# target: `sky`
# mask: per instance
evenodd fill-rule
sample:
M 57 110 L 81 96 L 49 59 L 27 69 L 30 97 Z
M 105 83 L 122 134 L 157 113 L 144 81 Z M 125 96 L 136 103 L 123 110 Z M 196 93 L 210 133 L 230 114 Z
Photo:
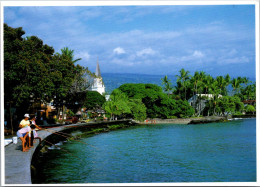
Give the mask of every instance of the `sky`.
M 130 73 L 164 75 L 177 75 L 182 68 L 188 71 L 192 74 L 196 71 L 204 71 L 212 76 L 216 76 L 229 74 L 231 77 L 244 76 L 255 79 L 255 5 L 171 5 L 159 6 L 155 6 L 22 6 L 18 7 L 8 6 L 4 6 L 4 22 L 13 28 L 22 27 L 26 34 L 23 36 L 30 36 L 34 35 L 42 39 L 44 43 L 54 48 L 56 52 L 60 52 L 62 48 L 67 47 L 72 50 L 74 50 L 75 58 L 83 58 L 78 63 L 83 66 L 87 67 L 94 73 L 97 59 L 99 62 L 101 73 Z

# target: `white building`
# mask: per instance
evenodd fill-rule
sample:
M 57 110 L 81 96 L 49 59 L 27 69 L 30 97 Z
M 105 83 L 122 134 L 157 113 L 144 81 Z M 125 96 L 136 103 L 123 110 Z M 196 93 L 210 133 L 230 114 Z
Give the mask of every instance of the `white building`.
M 102 96 L 105 92 L 105 86 L 102 79 L 101 75 L 98 60 L 97 63 L 95 75 L 96 77 L 95 76 L 93 84 L 89 90 L 94 91 L 95 91 L 99 92 Z
M 193 95 L 188 101 L 191 106 L 197 110 L 203 111 L 205 107 L 207 102 L 211 99 L 213 99 L 214 95 L 212 94 L 195 94 L 197 95 Z M 218 98 L 222 97 L 222 95 L 218 95 Z

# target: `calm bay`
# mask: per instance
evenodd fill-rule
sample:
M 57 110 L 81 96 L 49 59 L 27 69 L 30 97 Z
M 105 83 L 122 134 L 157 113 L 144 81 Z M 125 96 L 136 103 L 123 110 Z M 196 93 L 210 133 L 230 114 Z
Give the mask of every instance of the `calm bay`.
M 80 140 L 86 143 L 75 141 L 69 141 L 60 146 L 61 149 L 54 149 L 45 154 L 41 170 L 41 179 L 35 183 L 132 183 L 195 182 L 256 182 L 256 119 L 244 119 L 221 123 L 215 123 L 191 125 L 162 124 L 137 126 L 96 135 L 86 138 Z

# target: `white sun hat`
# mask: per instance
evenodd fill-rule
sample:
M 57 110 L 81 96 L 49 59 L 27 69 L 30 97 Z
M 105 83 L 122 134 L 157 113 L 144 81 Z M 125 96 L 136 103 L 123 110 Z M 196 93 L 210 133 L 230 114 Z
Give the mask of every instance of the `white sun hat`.
M 29 114 L 25 114 L 24 117 L 30 118 Z

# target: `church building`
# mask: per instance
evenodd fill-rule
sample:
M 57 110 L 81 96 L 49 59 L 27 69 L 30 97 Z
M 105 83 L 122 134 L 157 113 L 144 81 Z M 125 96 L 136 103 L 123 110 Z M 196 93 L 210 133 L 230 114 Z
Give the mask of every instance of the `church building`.
M 92 91 L 96 91 L 100 93 L 102 96 L 105 92 L 105 87 L 101 76 L 100 69 L 98 61 L 97 62 L 97 63 L 95 75 L 96 77 L 95 76 L 93 84 L 90 89 Z

